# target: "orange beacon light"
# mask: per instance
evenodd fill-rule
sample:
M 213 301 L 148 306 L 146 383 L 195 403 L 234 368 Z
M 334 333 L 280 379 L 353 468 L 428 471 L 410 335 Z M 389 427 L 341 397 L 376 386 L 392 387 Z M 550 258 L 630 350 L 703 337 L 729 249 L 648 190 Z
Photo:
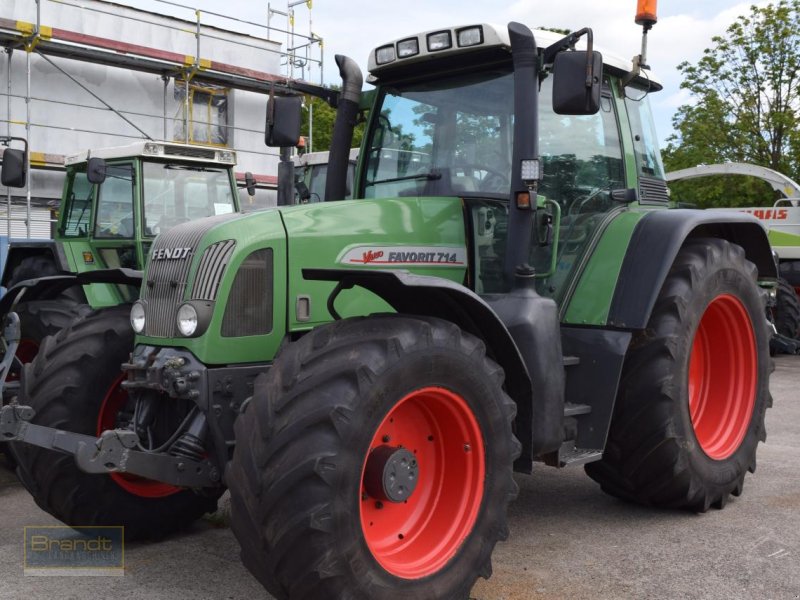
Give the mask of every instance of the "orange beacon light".
M 657 22 L 657 0 L 638 0 L 637 12 L 635 19 L 636 24 L 650 27 Z

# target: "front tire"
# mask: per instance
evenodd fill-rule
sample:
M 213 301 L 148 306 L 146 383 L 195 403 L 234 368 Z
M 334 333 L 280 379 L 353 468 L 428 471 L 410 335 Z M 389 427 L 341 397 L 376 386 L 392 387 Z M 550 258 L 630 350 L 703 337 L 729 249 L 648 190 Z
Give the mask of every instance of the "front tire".
M 491 575 L 490 555 L 497 541 L 507 537 L 506 510 L 517 491 L 511 468 L 520 448 L 511 428 L 516 406 L 502 389 L 503 370 L 486 358 L 483 343 L 448 322 L 408 316 L 385 315 L 345 320 L 317 328 L 298 341 L 284 347 L 270 371 L 257 384 L 254 397 L 236 425 L 237 446 L 227 477 L 232 499 L 232 527 L 242 547 L 243 563 L 276 598 L 296 600 L 355 598 L 372 600 L 466 598 L 476 578 Z
M 754 265 L 745 259 L 743 248 L 720 239 L 688 240 L 678 255 L 661 290 L 646 330 L 633 340 L 626 359 L 603 461 L 587 465 L 586 471 L 608 494 L 647 505 L 688 509 L 703 512 L 711 506 L 723 508 L 730 494 L 741 495 L 746 472 L 755 472 L 757 443 L 766 439 L 764 416 L 770 401 L 768 382 L 771 365 L 768 330 Z
M 32 423 L 93 436 L 113 422 L 110 412 L 123 410 L 120 365 L 128 360 L 133 346 L 133 334 L 129 321 L 129 304 L 96 311 L 61 331 L 57 336 L 46 338 L 35 360 L 24 369 L 22 402 L 37 411 Z M 204 514 L 216 510 L 216 499 L 197 495 L 192 492 L 123 474 L 103 475 L 85 473 L 78 468 L 72 456 L 21 443 L 14 443 L 13 450 L 18 463 L 18 476 L 41 509 L 70 526 L 124 525 L 126 539 L 158 539 L 186 527 Z

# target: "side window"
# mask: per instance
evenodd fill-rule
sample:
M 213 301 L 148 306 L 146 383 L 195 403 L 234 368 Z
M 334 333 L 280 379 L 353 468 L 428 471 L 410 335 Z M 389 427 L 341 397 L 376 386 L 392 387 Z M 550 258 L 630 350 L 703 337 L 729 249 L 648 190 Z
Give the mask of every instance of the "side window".
M 98 203 L 94 234 L 95 238 L 125 239 L 134 237 L 133 200 L 133 166 L 129 164 L 107 166 L 106 179 L 100 187 L 98 193 Z
M 93 192 L 93 185 L 89 183 L 85 172 L 74 172 L 70 176 L 64 209 L 65 213 L 61 228 L 62 235 L 66 237 L 84 237 L 88 235 L 92 214 Z
M 540 292 L 557 299 L 562 297 L 594 235 L 609 211 L 621 205 L 612 200 L 612 190 L 626 188 L 623 154 L 617 117 L 610 87 L 606 84 L 602 90 L 600 108 L 596 114 L 584 116 L 564 116 L 555 114 L 550 106 L 551 91 L 543 89 L 540 113 L 542 134 L 540 145 L 544 176 L 540 192 L 561 206 L 561 221 L 556 245 L 539 245 L 536 238 L 547 239 L 546 224 L 539 224 L 533 235 L 533 245 L 531 249 L 531 262 L 541 274 L 550 271 L 555 252 L 555 271 L 541 286 Z
M 604 88 L 600 109 L 597 114 L 588 116 L 567 116 L 555 114 L 552 109 L 552 79 L 548 78 L 542 83 L 540 95 L 540 154 L 543 166 L 543 179 L 538 192 L 561 207 L 561 220 L 557 245 L 545 243 L 547 238 L 555 239 L 555 232 L 549 230 L 545 209 L 539 211 L 530 249 L 530 262 L 539 273 L 549 273 L 555 252 L 556 272 L 540 284 L 540 293 L 559 299 L 572 277 L 594 233 L 608 211 L 619 205 L 611 199 L 611 191 L 625 187 L 624 161 L 616 113 L 610 88 Z M 496 293 L 506 291 L 503 270 L 508 222 L 507 202 L 488 200 L 469 201 L 474 232 L 473 245 L 475 256 L 474 288 L 479 293 Z M 496 148 L 505 148 L 503 141 Z
M 540 98 L 540 153 L 543 164 L 543 178 L 540 193 L 560 203 L 563 215 L 574 215 L 582 213 L 604 211 L 609 208 L 611 190 L 625 187 L 624 166 L 620 138 L 610 90 L 604 86 L 600 110 L 595 115 L 581 116 L 566 116 L 554 114 L 550 103 L 552 78 L 543 81 Z
M 665 178 L 664 170 L 658 145 L 658 140 L 653 120 L 648 96 L 642 90 L 631 90 L 633 94 L 643 95 L 640 99 L 626 97 L 625 102 L 630 122 L 631 132 L 634 142 L 634 149 L 638 171 L 640 175 L 661 179 Z

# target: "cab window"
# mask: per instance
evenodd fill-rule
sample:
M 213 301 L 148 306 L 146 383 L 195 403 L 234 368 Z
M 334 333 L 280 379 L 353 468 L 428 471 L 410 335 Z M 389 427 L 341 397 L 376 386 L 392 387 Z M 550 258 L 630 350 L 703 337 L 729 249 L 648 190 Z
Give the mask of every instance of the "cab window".
M 129 239 L 134 237 L 133 188 L 133 164 L 120 164 L 118 165 L 108 165 L 106 169 L 106 179 L 100 187 L 98 193 L 97 214 L 94 232 L 95 238 L 107 238 Z

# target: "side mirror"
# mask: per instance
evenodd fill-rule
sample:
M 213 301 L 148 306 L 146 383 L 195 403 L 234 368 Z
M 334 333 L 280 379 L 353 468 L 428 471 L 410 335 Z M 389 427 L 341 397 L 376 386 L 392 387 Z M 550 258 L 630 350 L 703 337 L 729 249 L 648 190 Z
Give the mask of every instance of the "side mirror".
M 585 51 L 567 51 L 558 53 L 555 57 L 553 65 L 553 109 L 556 114 L 567 115 L 592 115 L 598 112 L 600 105 L 603 65 L 601 53 L 594 51 L 590 53 Z
M 106 164 L 103 158 L 96 157 L 88 158 L 87 167 L 87 178 L 90 183 L 95 184 L 102 184 L 106 178 Z
M 273 96 L 268 99 L 265 138 L 266 145 L 270 147 L 294 147 L 299 143 L 301 124 L 301 115 L 302 99 L 298 96 L 283 97 Z
M 26 156 L 24 151 L 16 149 L 6 148 L 2 155 L 3 161 L 0 179 L 3 186 L 15 188 L 21 188 L 26 186 Z
M 255 178 L 252 173 L 248 171 L 245 174 L 245 187 L 249 196 L 254 196 L 256 189 L 256 182 Z

